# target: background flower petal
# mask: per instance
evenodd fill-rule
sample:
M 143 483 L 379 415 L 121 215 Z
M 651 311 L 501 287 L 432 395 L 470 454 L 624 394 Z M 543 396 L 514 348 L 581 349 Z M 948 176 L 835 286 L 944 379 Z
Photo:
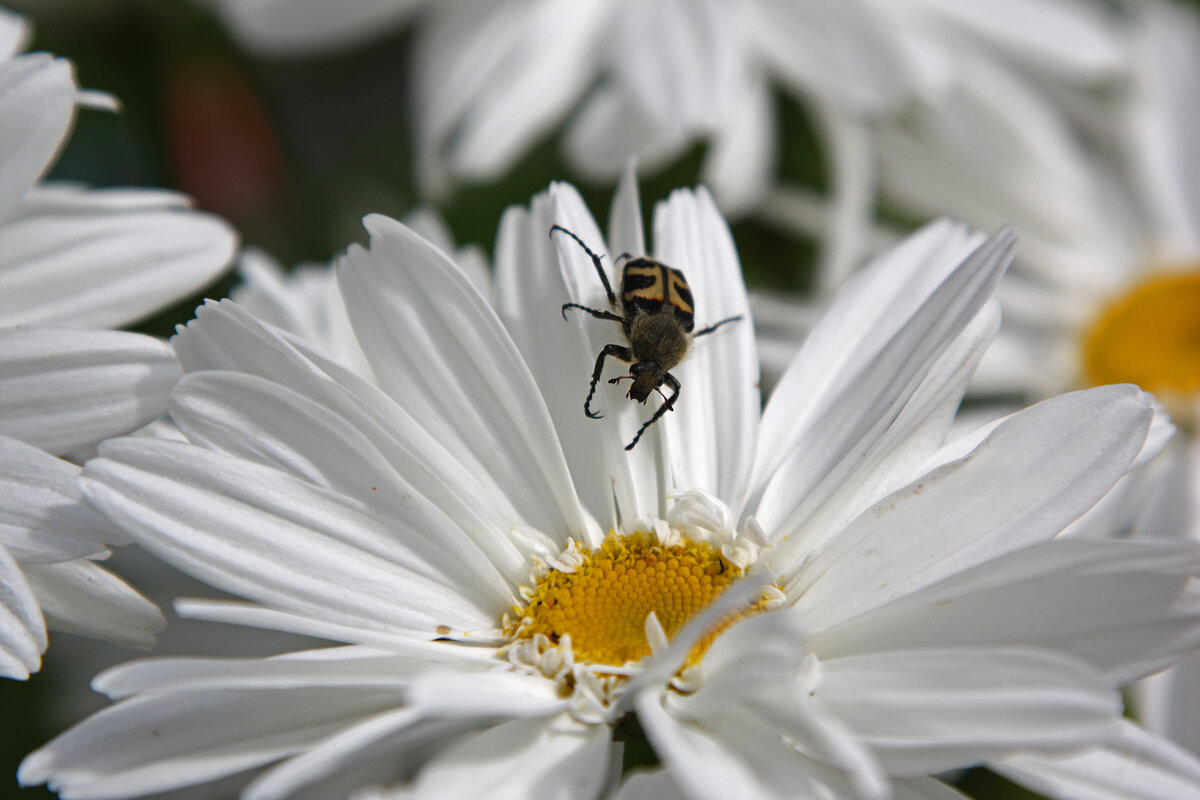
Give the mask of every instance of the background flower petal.
M 181 373 L 172 348 L 160 340 L 139 334 L 111 331 L 78 331 L 63 328 L 0 328 L 0 433 L 60 455 L 139 428 L 166 412 L 168 393 Z
M 155 644 L 155 635 L 163 630 L 166 623 L 157 607 L 123 580 L 95 563 L 81 558 L 70 562 L 26 565 L 24 569 L 30 585 L 35 593 L 50 630 L 101 639 L 128 647 L 149 648 Z
M 0 225 L 0 325 L 34 324 L 92 328 L 118 327 L 134 322 L 207 285 L 230 266 L 238 236 L 221 218 L 187 209 L 186 199 L 174 193 L 136 190 L 83 190 L 72 186 L 32 190 Z
M 13 678 L 23 680 L 40 668 L 41 654 L 47 646 L 46 628 L 36 598 L 21 569 L 9 553 L 0 546 L 0 677 Z
M 66 136 L 74 116 L 77 89 L 71 64 L 64 59 L 56 59 L 46 53 L 36 53 L 0 61 L 0 163 L 4 164 L 4 170 L 0 172 L 0 219 L 6 216 L 48 167 Z M 14 43 L 10 37 L 9 48 Z
M 21 563 L 49 563 L 106 554 L 105 543 L 128 543 L 128 539 L 118 532 L 101 516 L 87 506 L 78 487 L 79 467 L 56 458 L 35 447 L 0 435 L 0 543 Z

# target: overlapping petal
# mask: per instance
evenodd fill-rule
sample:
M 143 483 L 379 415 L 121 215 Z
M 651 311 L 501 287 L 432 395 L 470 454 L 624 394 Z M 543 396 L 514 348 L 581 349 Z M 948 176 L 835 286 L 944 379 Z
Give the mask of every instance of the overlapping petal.
M 0 172 L 0 219 L 7 216 L 48 167 L 66 136 L 74 116 L 77 89 L 71 62 L 41 53 L 0 60 L 0 163 L 5 166 Z M 25 37 L 14 31 L 9 38 L 8 49 L 15 49 L 16 41 Z
M 89 332 L 65 329 L 16 327 L 0 329 L 0 432 L 55 454 L 62 454 L 141 427 L 166 411 L 167 394 L 180 374 L 174 354 L 164 342 L 142 335 L 112 331 Z
M 1127 470 L 1141 448 L 1153 414 L 1148 397 L 1134 386 L 1105 387 L 1045 401 L 1009 418 L 968 454 L 942 465 L 876 504 L 846 528 L 804 568 L 794 589 L 801 594 L 798 604 L 814 628 L 821 629 L 1029 544 L 1050 540 L 1103 496 Z
M 493 477 L 527 523 L 540 530 L 585 537 L 589 526 L 577 497 L 551 421 L 528 368 L 490 307 L 457 266 L 406 227 L 377 214 L 364 220 L 372 235 L 371 250 L 352 247 L 339 262 L 339 281 L 350 309 L 352 323 L 381 386 L 427 430 L 467 463 Z
M 24 565 L 24 571 L 50 630 L 102 639 L 127 647 L 148 649 L 155 644 L 155 636 L 165 628 L 165 621 L 157 606 L 119 577 L 88 560 L 78 559 L 59 563 Z
M 5 549 L 0 546 L 0 676 L 19 679 L 24 679 L 40 668 L 41 655 L 47 644 L 46 629 L 36 598 L 19 565 Z
M 38 188 L 11 209 L 0 228 L 0 325 L 62 325 L 77 328 L 113 328 L 134 322 L 210 283 L 230 265 L 238 238 L 226 221 L 189 209 L 185 198 L 173 193 L 138 190 L 86 190 L 68 187 Z
M 229 592 L 331 622 L 405 631 L 418 638 L 435 638 L 440 628 L 457 633 L 491 629 L 495 623 L 495 585 L 476 584 L 471 596 L 458 589 L 437 563 L 421 556 L 416 529 L 406 534 L 371 513 L 369 506 L 343 494 L 303 481 L 284 472 L 183 443 L 141 439 L 108 441 L 84 470 L 84 486 L 92 503 L 129 532 L 141 545 L 173 565 Z
M 782 379 L 764 413 L 749 505 L 770 535 L 780 537 L 795 532 L 837 485 L 840 474 L 895 419 L 937 357 L 980 312 L 1011 258 L 1014 245 L 1011 231 L 1003 231 L 981 245 L 949 223 L 934 223 L 864 272 L 842 292 Z
M 20 441 L 0 436 L 0 544 L 21 563 L 50 563 L 106 554 L 105 544 L 129 541 L 101 516 L 84 504 L 78 485 L 79 468 Z

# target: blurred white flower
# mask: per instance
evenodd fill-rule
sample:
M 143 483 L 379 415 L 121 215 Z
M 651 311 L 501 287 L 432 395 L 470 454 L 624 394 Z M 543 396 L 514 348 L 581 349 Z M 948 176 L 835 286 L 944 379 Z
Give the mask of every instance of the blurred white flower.
M 322 0 L 196 0 L 214 8 L 238 39 L 247 47 L 257 51 L 278 55 L 295 55 L 305 53 L 323 53 L 357 45 L 385 35 L 395 27 L 408 21 L 429 0 L 341 0 L 334 4 Z
M 1116 29 L 1127 64 L 1108 78 L 1071 87 L 993 60 L 967 56 L 953 90 L 900 124 L 879 126 L 871 132 L 880 157 L 879 178 L 888 200 L 910 213 L 935 215 L 951 211 L 982 227 L 1012 219 L 1022 238 L 1022 253 L 999 290 L 1005 323 L 976 376 L 972 389 L 980 394 L 1043 397 L 1078 386 L 1131 382 L 1156 393 L 1180 425 L 1183 436 L 1154 464 L 1087 526 L 1090 536 L 1200 537 L 1200 447 L 1194 439 L 1200 419 L 1200 119 L 1200 19 L 1189 5 L 1156 0 L 1128 5 Z M 1195 658 L 1139 687 L 1138 712 L 1149 724 L 1200 754 L 1196 698 L 1200 696 L 1200 659 Z M 774 318 L 782 320 L 767 352 L 785 351 L 788 334 L 801 339 L 802 318 L 777 311 Z M 809 205 L 810 225 L 822 214 Z
M 496 250 L 495 309 L 442 251 L 391 219 L 369 216 L 370 249 L 354 246 L 338 262 L 339 291 L 375 384 L 227 302 L 207 305 L 172 342 L 187 374 L 173 393 L 171 415 L 190 442 L 112 439 L 85 468 L 84 488 L 94 507 L 162 559 L 248 602 L 181 602 L 184 615 L 319 636 L 337 645 L 264 659 L 158 659 L 131 663 L 98 676 L 95 687 L 121 701 L 60 736 L 22 763 L 22 783 L 48 783 L 64 796 L 127 797 L 193 784 L 267 765 L 243 791 L 246 798 L 341 795 L 369 785 L 374 797 L 534 797 L 597 797 L 612 787 L 615 727 L 633 712 L 665 768 L 626 789 L 671 787 L 685 797 L 948 796 L 932 773 L 983 761 L 1029 785 L 1138 776 L 1144 784 L 1117 797 L 1184 796 L 1200 790 L 1200 764 L 1122 720 L 1114 687 L 1178 659 L 1200 633 L 1193 580 L 1200 555 L 1190 544 L 1059 540 L 1059 533 L 1109 491 L 1146 449 L 1154 409 L 1135 387 L 1109 387 L 1056 398 L 954 442 L 942 441 L 966 383 L 999 322 L 991 294 L 1014 249 L 1008 231 L 985 240 L 947 222 L 926 228 L 847 285 L 761 413 L 751 320 L 700 340 L 675 373 L 684 387 L 676 406 L 631 453 L 623 448 L 648 411 L 601 383 L 602 422 L 583 417 L 583 398 L 596 354 L 618 331 L 582 314 L 564 323 L 562 303 L 604 304 L 594 264 L 574 240 L 546 235 L 560 223 L 601 253 L 646 253 L 636 189 L 626 180 L 614 204 L 608 246 L 575 191 L 562 184 L 504 216 Z M 711 197 L 678 191 L 655 211 L 655 255 L 687 272 L 700 324 L 749 310 L 733 243 Z
M 1091 170 L 1047 93 L 1062 98 L 1099 94 L 1129 75 L 1130 45 L 1119 15 L 1108 5 L 1087 0 L 1049 3 L 1040 0 L 947 2 L 943 0 L 872 0 L 879 12 L 890 19 L 889 29 L 917 69 L 916 99 L 899 114 L 853 119 L 835 105 L 827 107 L 828 154 L 832 176 L 828 198 L 787 184 L 776 188 L 761 207 L 766 218 L 817 237 L 822 247 L 816 281 L 818 292 L 828 296 L 871 253 L 879 251 L 878 235 L 871 226 L 880 195 L 905 212 L 935 216 L 950 213 L 986 229 L 1011 221 L 1023 239 L 1018 264 L 1044 257 L 1066 232 L 1090 248 L 1102 252 L 1109 231 L 1079 228 L 1080 207 L 1099 202 L 1086 175 Z
M 39 668 L 48 628 L 108 639 L 122 644 L 149 647 L 163 622 L 156 607 L 94 561 L 108 556 L 108 546 L 130 541 L 84 504 L 76 484 L 80 467 L 59 457 L 93 448 L 102 439 L 132 431 L 165 412 L 167 393 L 181 373 L 172 351 L 164 342 L 133 334 L 93 329 L 126 325 L 200 288 L 226 269 L 237 241 L 233 231 L 221 220 L 187 210 L 183 198 L 170 193 L 139 190 L 93 190 L 38 182 L 65 141 L 78 103 L 113 107 L 112 99 L 77 89 L 70 62 L 42 53 L 20 55 L 31 34 L 25 19 L 0 10 L 0 484 L 0 675 L 22 679 Z
M 416 69 L 419 170 L 426 190 L 437 193 L 459 179 L 490 179 L 502 173 L 534 143 L 566 122 L 563 144 L 568 161 L 585 175 L 614 181 L 632 157 L 649 170 L 667 162 L 698 141 L 709 144 L 702 175 L 727 210 L 742 211 L 759 200 L 771 181 L 775 155 L 775 109 L 770 87 L 777 84 L 805 99 L 818 98 L 856 115 L 896 111 L 913 89 L 913 66 L 897 46 L 882 15 L 865 0 L 831 0 L 816 3 L 791 0 L 658 0 L 654 2 L 599 0 L 571 3 L 512 0 L 487 5 L 454 0 L 437 4 L 419 32 Z
M 1026 1 L 1011 6 L 976 0 L 966 13 L 938 0 L 911 0 L 902 5 L 874 0 L 587 0 L 497 0 L 484 4 L 468 0 L 356 0 L 331 6 L 310 0 L 208 0 L 247 47 L 274 54 L 314 53 L 370 40 L 417 15 L 415 63 L 417 165 L 424 190 L 437 195 L 459 181 L 494 179 L 510 168 L 533 144 L 565 124 L 563 146 L 567 158 L 583 175 L 614 181 L 632 157 L 650 170 L 669 161 L 697 142 L 709 143 L 702 176 L 728 211 L 744 211 L 759 200 L 772 181 L 776 147 L 774 87 L 781 87 L 812 106 L 819 128 L 837 123 L 824 113 L 825 107 L 856 116 L 895 113 L 914 97 L 935 91 L 952 70 L 941 53 L 944 31 L 974 30 L 980 39 L 1034 61 L 1045 57 L 1064 69 L 1106 58 L 1101 40 L 1067 57 L 1049 47 L 1066 15 Z M 1039 24 L 1045 38 L 1031 47 L 1014 34 L 1028 24 Z

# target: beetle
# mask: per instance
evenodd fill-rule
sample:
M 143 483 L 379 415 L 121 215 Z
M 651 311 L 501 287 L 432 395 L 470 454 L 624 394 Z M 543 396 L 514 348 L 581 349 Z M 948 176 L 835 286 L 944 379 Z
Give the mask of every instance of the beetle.
M 616 259 L 616 265 L 624 261 L 621 277 L 621 299 L 619 304 L 601 262 L 601 256 L 592 251 L 577 235 L 556 223 L 550 229 L 549 234 L 559 231 L 574 240 L 590 257 L 606 293 L 610 310 L 595 309 L 576 303 L 564 303 L 561 310 L 564 320 L 568 309 L 579 309 L 596 318 L 620 322 L 627 345 L 609 344 L 604 346 L 597 357 L 584 407 L 585 415 L 594 420 L 604 416 L 591 410 L 590 406 L 607 357 L 613 357 L 631 364 L 629 374 L 608 380 L 611 385 L 624 380 L 631 380 L 627 398 L 645 404 L 651 392 L 656 390 L 664 399 L 663 405 L 643 424 L 625 450 L 632 450 L 647 429 L 661 418 L 666 411 L 673 410 L 682 384 L 668 371 L 683 361 L 693 339 L 712 333 L 724 325 L 742 319 L 742 315 L 731 316 L 700 330 L 695 330 L 693 296 L 683 272 L 649 257 L 633 257 L 626 252 Z M 665 382 L 672 392 L 668 398 L 661 389 Z

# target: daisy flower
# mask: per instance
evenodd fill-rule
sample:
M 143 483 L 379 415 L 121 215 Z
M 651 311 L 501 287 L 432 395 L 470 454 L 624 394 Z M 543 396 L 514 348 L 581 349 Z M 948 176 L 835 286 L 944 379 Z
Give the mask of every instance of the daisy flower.
M 1160 468 L 1156 514 L 1162 524 L 1134 526 L 1137 535 L 1165 532 L 1200 541 L 1200 363 L 1196 322 L 1200 315 L 1200 146 L 1200 121 L 1195 112 L 1200 71 L 1200 18 L 1190 9 L 1172 4 L 1148 4 L 1139 10 L 1136 32 L 1136 71 L 1128 102 L 1119 108 L 1125 172 L 1137 212 L 1121 254 L 1125 260 L 1095 284 L 1069 277 L 1048 298 L 1075 310 L 1075 316 L 1048 326 L 1043 345 L 1083 383 L 1131 381 L 1157 393 L 1186 433 L 1169 454 L 1173 461 Z M 1197 699 L 1200 695 L 1200 659 L 1193 654 L 1177 667 L 1140 684 L 1136 695 L 1138 715 L 1153 729 L 1166 734 L 1195 753 L 1200 753 Z M 1012 336 L 1025 343 L 1040 317 L 1032 315 Z
M 92 505 L 153 554 L 246 602 L 180 601 L 183 615 L 322 637 L 332 646 L 260 659 L 165 658 L 133 662 L 99 675 L 94 687 L 119 701 L 32 753 L 19 768 L 22 784 L 46 783 L 65 797 L 132 797 L 257 769 L 242 797 L 326 796 L 434 797 L 584 797 L 670 790 L 687 797 L 957 797 L 931 774 L 983 761 L 1038 789 L 1136 775 L 1123 797 L 1183 796 L 1200 790 L 1200 763 L 1122 720 L 1115 686 L 1175 661 L 1200 635 L 1193 574 L 1200 566 L 1198 548 L 1182 543 L 1060 541 L 1059 534 L 1162 442 L 1148 437 L 1155 410 L 1136 387 L 1108 387 L 1055 398 L 952 442 L 943 439 L 966 382 L 999 321 L 991 296 L 1015 246 L 1008 230 L 986 239 L 945 221 L 927 227 L 849 283 L 762 411 L 750 319 L 698 340 L 675 373 L 684 388 L 675 408 L 630 452 L 623 448 L 648 412 L 603 382 L 595 402 L 605 419 L 585 419 L 581 407 L 596 353 L 619 332 L 581 313 L 564 322 L 562 304 L 604 305 L 594 263 L 571 237 L 547 234 L 558 223 L 602 255 L 646 252 L 636 191 L 627 179 L 615 199 L 607 245 L 576 192 L 564 184 L 505 214 L 497 242 L 494 307 L 444 253 L 393 219 L 369 216 L 370 247 L 352 246 L 337 264 L 338 286 L 373 382 L 227 301 L 207 304 L 171 342 L 187 374 L 172 393 L 171 414 L 188 442 L 127 438 L 105 442 L 81 481 Z M 655 211 L 655 256 L 686 271 L 700 325 L 749 311 L 733 242 L 710 194 L 678 191 Z M 662 766 L 619 787 L 622 752 L 644 736 Z
M 242 282 L 231 291 L 230 297 L 258 319 L 299 338 L 322 354 L 368 378 L 372 378 L 369 364 L 358 345 L 341 296 L 334 270 L 328 264 L 303 264 L 287 272 L 267 254 L 250 248 L 239 259 L 238 270 Z M 493 295 L 490 272 L 485 257 L 477 247 L 456 248 L 449 230 L 442 219 L 432 210 L 420 209 L 404 218 L 405 224 L 454 259 L 481 293 L 490 300 Z
M 223 221 L 187 210 L 180 196 L 140 190 L 95 190 L 39 182 L 66 138 L 79 103 L 112 107 L 112 99 L 77 89 L 70 62 L 43 53 L 21 54 L 31 32 L 25 19 L 0 10 L 0 483 L 0 675 L 22 679 L 39 668 L 48 628 L 149 647 L 163 622 L 157 609 L 124 582 L 95 563 L 128 539 L 83 503 L 78 487 L 79 467 L 59 457 L 90 449 L 100 440 L 136 429 L 165 412 L 167 392 L 181 374 L 172 350 L 163 342 L 128 333 L 94 330 L 131 323 L 208 283 L 227 267 L 237 238 Z
M 1185 4 L 1150 1 L 1130 7 L 1120 29 L 1129 63 L 1098 97 L 1026 81 L 1010 70 L 972 68 L 955 92 L 908 127 L 881 128 L 877 139 L 883 188 L 892 201 L 920 214 L 942 214 L 951 208 L 978 226 L 1012 218 L 1023 238 L 1022 253 L 999 293 L 1006 321 L 973 381 L 977 394 L 1042 397 L 1077 386 L 1130 382 L 1154 392 L 1170 411 L 1184 434 L 1120 494 L 1121 502 L 1088 528 L 1090 536 L 1176 536 L 1200 539 L 1200 446 L 1195 439 L 1200 413 L 1200 361 L 1196 356 L 1196 321 L 1200 316 L 1200 125 L 1195 112 L 1200 74 L 1200 18 Z M 1194 658 L 1138 687 L 1136 711 L 1147 724 L 1200 754 L 1196 698 L 1200 696 L 1200 659 Z
M 908 211 L 934 216 L 950 212 L 988 229 L 1011 221 L 1022 236 L 1021 261 L 1058 252 L 1063 231 L 1079 232 L 1078 241 L 1095 242 L 1094 251 L 1103 252 L 1107 230 L 1079 231 L 1079 207 L 1095 204 L 1095 188 L 1078 176 L 1090 169 L 1045 92 L 1061 98 L 1102 93 L 1129 74 L 1129 40 L 1118 15 L 1108 5 L 1091 2 L 1019 2 L 1000 4 L 981 2 L 946 3 L 941 0 L 873 1 L 909 59 L 916 76 L 912 102 L 900 114 L 853 118 L 836 105 L 826 107 L 827 149 L 832 179 L 827 197 L 784 182 L 772 189 L 759 210 L 766 221 L 817 238 L 820 248 L 815 290 L 827 298 L 867 256 L 880 251 L 879 234 L 870 227 L 881 198 Z

